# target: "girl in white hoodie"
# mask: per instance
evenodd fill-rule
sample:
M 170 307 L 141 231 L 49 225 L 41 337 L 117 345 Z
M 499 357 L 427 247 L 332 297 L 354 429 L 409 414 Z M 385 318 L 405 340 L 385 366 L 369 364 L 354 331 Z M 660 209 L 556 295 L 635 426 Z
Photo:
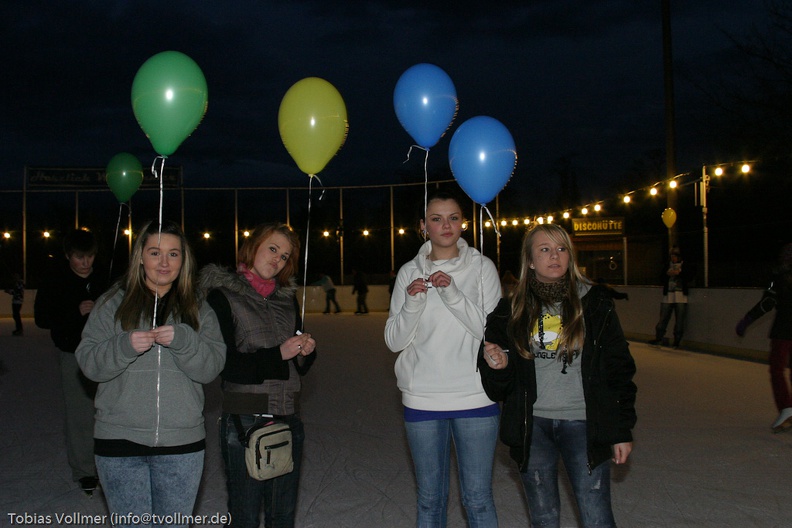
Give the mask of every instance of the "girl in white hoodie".
M 397 276 L 385 329 L 385 341 L 392 351 L 400 353 L 395 366 L 398 387 L 402 392 L 406 432 L 415 468 L 418 489 L 417 526 L 445 526 L 450 474 L 450 456 L 452 439 L 456 450 L 463 502 L 470 526 L 498 526 L 492 491 L 492 470 L 498 431 L 499 407 L 486 396 L 476 365 L 487 314 L 495 308 L 501 296 L 500 280 L 494 264 L 460 237 L 463 230 L 463 214 L 459 201 L 450 193 L 438 192 L 428 198 L 425 218 L 421 220 L 420 227 L 428 239 L 413 260 L 403 265 Z

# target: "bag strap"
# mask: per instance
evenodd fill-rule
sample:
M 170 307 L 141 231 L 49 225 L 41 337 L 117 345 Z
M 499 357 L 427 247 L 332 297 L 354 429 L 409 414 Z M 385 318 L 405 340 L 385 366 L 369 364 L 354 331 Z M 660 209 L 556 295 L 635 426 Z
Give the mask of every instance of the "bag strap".
M 249 438 L 248 434 L 246 433 L 242 424 L 241 419 L 239 414 L 232 414 L 231 416 L 237 432 L 240 443 L 245 447 L 247 447 Z

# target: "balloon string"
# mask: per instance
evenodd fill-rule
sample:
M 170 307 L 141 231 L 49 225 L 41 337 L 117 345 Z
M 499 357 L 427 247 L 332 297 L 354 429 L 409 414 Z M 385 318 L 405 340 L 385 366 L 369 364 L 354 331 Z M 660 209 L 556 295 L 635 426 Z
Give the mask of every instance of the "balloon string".
M 479 241 L 480 251 L 483 256 L 484 253 L 484 240 L 483 219 L 483 214 L 486 207 L 485 205 L 481 205 L 479 209 L 479 232 L 480 230 Z
M 164 194 L 163 190 L 164 170 L 166 156 L 159 155 L 154 159 L 151 170 L 155 179 L 159 179 L 159 200 L 158 223 L 158 232 L 157 247 L 161 247 L 161 238 Z M 158 293 L 159 279 L 159 273 L 155 282 L 154 303 L 154 310 L 152 324 L 152 329 L 157 329 L 157 319 L 158 301 L 159 297 Z M 159 174 L 156 168 L 156 164 L 158 159 L 162 159 Z
M 413 148 L 420 149 L 425 151 L 424 166 L 424 222 L 426 217 L 426 212 L 428 205 L 427 201 L 428 197 L 428 163 L 429 149 L 418 145 L 412 145 L 408 150 L 407 157 L 403 163 L 409 162 Z M 424 229 L 422 233 L 423 238 L 425 242 L 427 237 Z
M 115 259 L 115 255 L 116 249 L 118 245 L 118 232 L 120 228 L 121 224 L 121 211 L 123 211 L 125 204 L 119 202 L 118 207 L 118 219 L 116 222 L 116 230 L 115 235 L 113 238 L 113 253 L 110 257 L 110 269 L 107 274 L 107 283 L 110 284 L 110 282 L 113 278 L 113 262 Z M 130 209 L 130 213 L 127 214 L 127 219 L 131 213 L 131 207 Z
M 425 149 L 424 170 L 424 220 L 425 222 L 427 212 L 428 204 L 428 163 L 429 149 Z M 426 238 L 426 229 L 424 229 L 424 241 Z
M 500 238 L 501 236 L 500 232 L 499 232 L 497 224 L 490 211 L 486 206 L 486 204 L 482 206 L 482 210 L 487 212 L 488 216 L 489 217 L 492 224 L 497 237 Z M 482 241 L 483 239 L 483 225 L 480 219 L 480 226 L 482 233 Z
M 312 185 L 314 178 L 318 181 L 320 185 L 323 185 L 319 177 L 313 174 L 309 174 L 309 181 L 308 200 L 307 209 L 308 210 L 305 241 L 304 264 L 303 291 L 302 294 L 301 321 L 301 332 L 304 331 L 305 312 L 306 302 L 307 279 L 308 269 L 309 244 L 310 234 L 310 226 L 312 203 Z M 325 192 L 323 188 L 318 200 L 321 201 Z

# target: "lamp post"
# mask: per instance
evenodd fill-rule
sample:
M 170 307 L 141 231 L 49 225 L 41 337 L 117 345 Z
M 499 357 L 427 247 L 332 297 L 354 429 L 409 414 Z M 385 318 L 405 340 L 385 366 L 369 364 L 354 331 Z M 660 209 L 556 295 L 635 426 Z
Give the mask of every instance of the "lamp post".
M 707 194 L 709 187 L 710 178 L 708 174 L 706 164 L 702 168 L 702 176 L 699 182 L 699 204 L 702 208 L 703 238 L 703 256 L 704 278 L 704 284 L 705 288 L 709 286 L 709 261 L 708 238 L 707 213 Z

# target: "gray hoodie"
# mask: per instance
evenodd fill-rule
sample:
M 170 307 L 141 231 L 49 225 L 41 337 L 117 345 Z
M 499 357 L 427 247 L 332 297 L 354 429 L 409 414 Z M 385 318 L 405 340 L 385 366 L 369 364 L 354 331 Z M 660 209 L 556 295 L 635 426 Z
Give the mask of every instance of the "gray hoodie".
M 215 314 L 205 302 L 200 307 L 198 332 L 184 322 L 175 324 L 170 318 L 167 323 L 174 326 L 174 339 L 169 347 L 156 345 L 141 355 L 132 348 L 128 331 L 124 331 L 114 318 L 125 292 L 116 287 L 99 298 L 82 333 L 82 339 L 74 354 L 85 375 L 99 384 L 95 400 L 96 416 L 94 436 L 99 439 L 122 439 L 152 447 L 185 445 L 205 439 L 203 412 L 204 402 L 203 384 L 213 381 L 223 368 L 226 349 Z M 140 328 L 150 328 L 150 322 L 140 322 Z

